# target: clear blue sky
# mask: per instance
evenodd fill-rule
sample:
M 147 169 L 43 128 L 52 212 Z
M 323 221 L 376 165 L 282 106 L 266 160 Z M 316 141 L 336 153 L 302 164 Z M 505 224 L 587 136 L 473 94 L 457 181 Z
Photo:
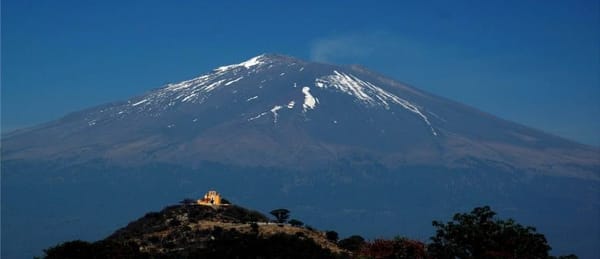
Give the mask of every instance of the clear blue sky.
M 224 1 L 56 1 L 2 0 L 2 79 L 2 132 L 59 118 L 69 112 L 107 102 L 126 99 L 167 83 L 191 78 L 220 65 L 238 62 L 265 52 L 286 54 L 300 58 L 335 63 L 359 63 L 399 80 L 435 94 L 468 104 L 495 115 L 584 143 L 600 146 L 600 1 L 415 1 L 411 4 L 400 1 L 245 1 L 219 3 Z

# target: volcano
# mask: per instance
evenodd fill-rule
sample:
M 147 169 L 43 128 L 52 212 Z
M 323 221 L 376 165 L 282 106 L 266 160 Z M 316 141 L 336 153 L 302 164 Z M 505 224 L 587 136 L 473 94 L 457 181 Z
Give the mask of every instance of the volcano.
M 2 228 L 5 235 L 2 254 L 10 257 L 35 254 L 36 250 L 77 235 L 91 239 L 98 238 L 136 214 L 211 187 L 226 191 L 237 201 L 267 210 L 275 206 L 286 206 L 323 228 L 329 227 L 366 235 L 410 234 L 429 237 L 429 219 L 484 203 L 494 206 L 505 215 L 511 215 L 548 233 L 550 241 L 559 252 L 576 252 L 585 256 L 600 256 L 595 244 L 600 243 L 600 150 L 499 118 L 476 109 L 420 90 L 356 65 L 346 66 L 309 62 L 283 55 L 263 54 L 238 64 L 222 66 L 190 80 L 166 85 L 125 101 L 106 104 L 69 114 L 55 121 L 2 135 Z M 51 228 L 57 231 L 42 235 L 24 234 L 23 229 Z M 108 217 L 97 208 L 124 211 L 123 215 Z M 28 217 L 35 212 L 54 216 L 37 221 Z M 74 218 L 67 225 L 62 214 Z M 35 199 L 35 205 L 23 201 Z
M 307 62 L 289 57 L 276 55 L 261 55 L 239 64 L 223 66 L 194 79 L 168 85 L 127 101 L 104 105 L 71 114 L 59 120 L 11 134 L 3 138 L 3 160 L 67 160 L 73 163 L 84 163 L 99 159 L 123 166 L 136 166 L 158 161 L 192 168 L 205 161 L 221 162 L 233 165 L 313 168 L 332 163 L 349 156 L 371 157 L 376 162 L 390 168 L 408 165 L 440 165 L 450 167 L 468 166 L 468 161 L 485 161 L 510 170 L 521 169 L 544 174 L 599 179 L 597 150 L 495 117 L 477 110 L 418 90 L 357 66 L 344 67 Z

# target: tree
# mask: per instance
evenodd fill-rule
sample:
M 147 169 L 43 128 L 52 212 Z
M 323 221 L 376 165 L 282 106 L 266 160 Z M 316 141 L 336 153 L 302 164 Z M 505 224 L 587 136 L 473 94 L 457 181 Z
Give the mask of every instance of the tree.
M 276 209 L 270 212 L 277 220 L 275 220 L 279 223 L 285 223 L 289 217 L 289 215 L 290 211 L 286 209 Z
M 292 219 L 288 221 L 289 224 L 296 227 L 300 227 L 304 225 L 305 224 L 301 221 L 294 219 Z
M 358 235 L 354 235 L 347 238 L 343 239 L 338 242 L 338 246 L 349 251 L 358 251 L 363 244 L 365 244 L 365 239 L 362 237 Z
M 224 204 L 229 205 L 232 203 L 230 201 L 224 198 L 221 198 L 221 204 L 222 204 L 226 205 Z
M 543 234 L 536 233 L 536 229 L 532 227 L 524 227 L 511 219 L 505 221 L 494 219 L 496 213 L 491 210 L 489 206 L 474 208 L 471 213 L 455 214 L 451 222 L 445 223 L 433 221 L 433 226 L 437 228 L 435 237 L 431 237 L 432 243 L 428 246 L 428 250 L 431 256 L 435 258 L 547 258 L 550 248 Z
M 338 233 L 335 231 L 326 231 L 326 238 L 330 241 L 334 242 L 334 243 L 338 241 L 339 237 Z

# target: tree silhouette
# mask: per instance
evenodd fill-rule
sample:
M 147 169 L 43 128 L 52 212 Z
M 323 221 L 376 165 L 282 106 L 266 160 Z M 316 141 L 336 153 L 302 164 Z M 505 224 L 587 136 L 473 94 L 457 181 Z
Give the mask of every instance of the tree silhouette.
M 494 219 L 496 213 L 491 210 L 489 206 L 474 208 L 471 213 L 455 214 L 452 221 L 445 224 L 437 221 L 433 221 L 433 226 L 437 228 L 435 236 L 431 238 L 432 242 L 428 248 L 430 255 L 437 258 L 547 258 L 550 248 L 543 234 L 536 233 L 536 229 L 532 227 L 524 227 L 511 219 L 505 221 Z
M 279 223 L 285 223 L 289 217 L 289 215 L 290 211 L 286 209 L 276 209 L 269 212 L 278 220 L 275 220 Z
M 330 241 L 334 242 L 334 243 L 338 241 L 339 236 L 337 232 L 335 231 L 326 231 L 326 238 Z
M 351 251 L 358 251 L 363 244 L 365 244 L 365 240 L 362 236 L 356 235 L 354 235 L 347 238 L 343 239 L 338 242 L 338 246 L 344 249 Z

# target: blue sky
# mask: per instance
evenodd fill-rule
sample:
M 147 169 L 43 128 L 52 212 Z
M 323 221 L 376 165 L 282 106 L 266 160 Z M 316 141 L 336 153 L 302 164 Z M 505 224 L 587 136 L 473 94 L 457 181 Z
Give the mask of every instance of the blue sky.
M 2 79 L 2 132 L 33 125 L 61 117 L 69 112 L 111 101 L 123 100 L 169 82 L 176 82 L 194 77 L 220 65 L 239 62 L 262 53 L 279 53 L 312 60 L 343 64 L 357 63 L 419 88 L 478 108 L 489 113 L 580 142 L 600 146 L 600 6 L 598 1 L 418 1 L 411 3 L 400 1 L 231 1 L 51 1 L 3 0 L 2 5 Z

